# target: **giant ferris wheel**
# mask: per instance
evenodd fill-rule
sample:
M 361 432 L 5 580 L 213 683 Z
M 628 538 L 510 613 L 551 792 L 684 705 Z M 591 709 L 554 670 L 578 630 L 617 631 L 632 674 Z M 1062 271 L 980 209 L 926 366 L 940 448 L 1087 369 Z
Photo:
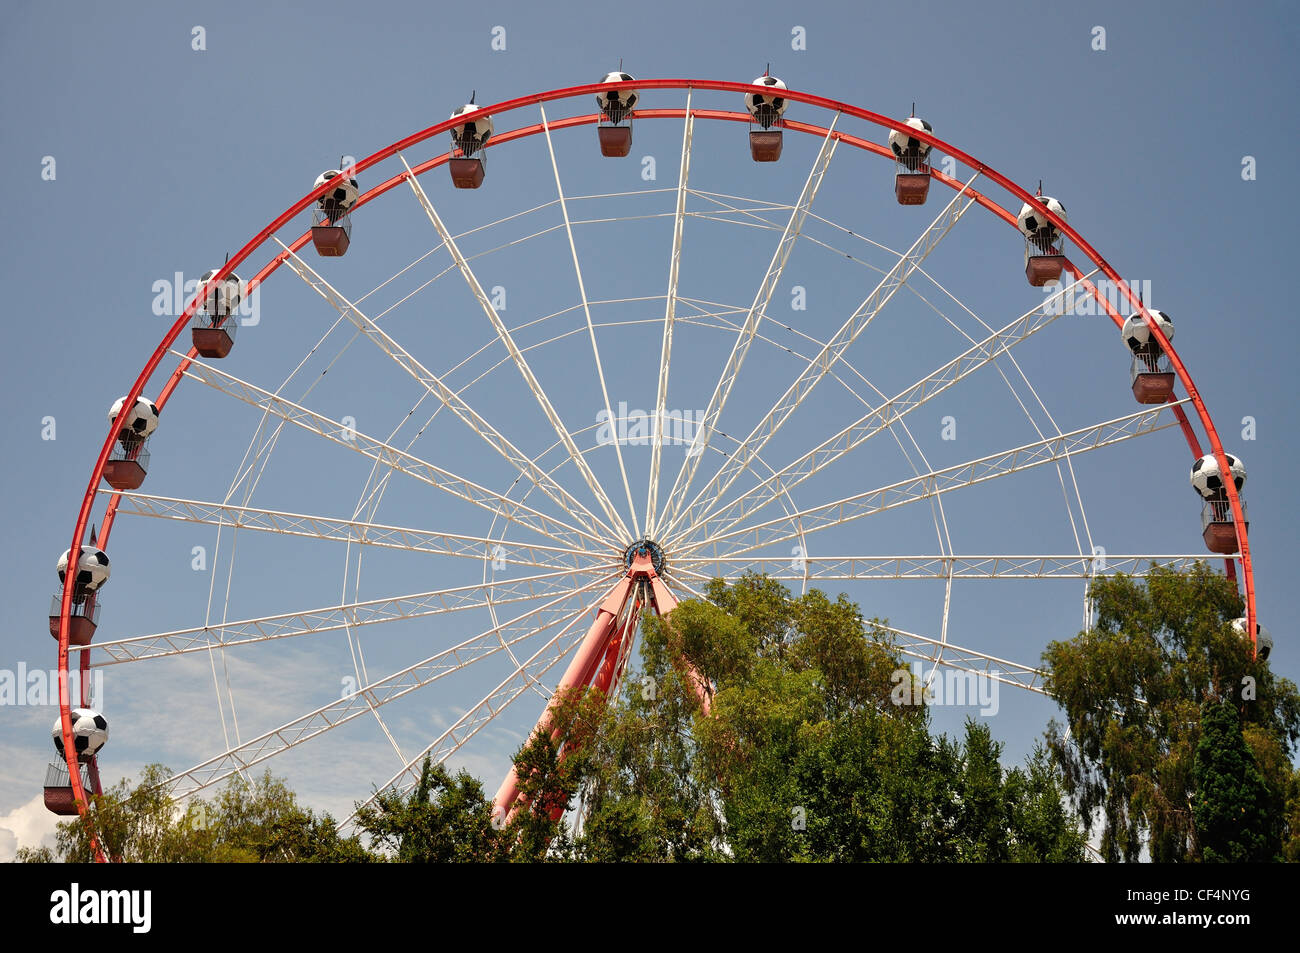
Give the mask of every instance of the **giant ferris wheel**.
M 180 798 L 253 770 L 324 764 L 355 801 L 415 784 L 424 757 L 490 770 L 547 719 L 551 699 L 573 686 L 618 687 L 642 616 L 702 596 L 708 582 L 762 572 L 798 589 L 829 584 L 898 598 L 897 617 L 927 624 L 880 623 L 903 657 L 1042 694 L 1041 641 L 1009 659 L 954 602 L 954 588 L 995 580 L 1027 598 L 1053 580 L 1082 580 L 1218 555 L 1244 594 L 1242 628 L 1264 656 L 1271 644 L 1257 623 L 1240 460 L 1226 453 L 1193 378 L 1171 344 L 1173 329 L 1068 222 L 1061 201 L 1026 189 L 911 118 L 894 119 L 763 76 L 751 82 L 634 78 L 618 71 L 601 82 L 456 109 L 452 117 L 333 170 L 203 279 L 117 403 L 80 506 L 49 618 L 61 673 L 81 672 L 77 697 L 64 677 L 45 802 L 55 813 L 86 813 L 108 727 L 89 692 L 94 669 L 130 672 L 130 686 L 181 686 L 207 722 L 186 732 L 187 763 L 166 784 Z M 1196 526 L 1144 524 L 1125 554 L 1096 547 L 1085 502 L 1098 474 L 1168 462 L 1164 430 L 1186 442 L 1202 507 L 1199 545 L 1178 546 Z M 206 593 L 177 594 L 158 615 L 126 596 L 104 603 L 114 543 L 132 533 L 132 557 L 157 550 L 202 533 Z M 1075 374 L 1069 352 L 1108 323 L 1114 367 Z M 973 303 L 954 294 L 937 275 L 966 259 L 987 272 Z M 935 408 L 957 404 L 968 438 L 940 446 L 929 439 Z M 150 733 L 167 712 L 113 721 L 116 737 Z M 117 578 L 158 574 L 146 559 L 116 559 Z M 1097 319 L 1068 326 L 1066 303 L 1087 299 Z M 497 791 L 497 811 L 510 811 L 519 795 L 511 772 Z M 697 675 L 694 684 L 706 712 L 713 686 Z M 888 598 L 870 598 L 871 611 L 896 617 Z

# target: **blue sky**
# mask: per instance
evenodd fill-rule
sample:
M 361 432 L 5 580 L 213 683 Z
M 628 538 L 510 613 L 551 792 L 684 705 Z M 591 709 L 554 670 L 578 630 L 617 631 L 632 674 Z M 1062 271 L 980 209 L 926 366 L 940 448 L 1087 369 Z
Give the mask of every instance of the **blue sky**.
M 11 621 L 0 636 L 0 668 L 50 669 L 55 655 L 43 618 L 112 400 L 124 393 L 169 323 L 153 313 L 154 283 L 214 267 L 308 189 L 344 153 L 360 157 L 442 119 L 474 91 L 480 104 L 597 80 L 620 61 L 634 76 L 750 80 L 768 65 L 792 87 L 903 117 L 914 103 L 939 135 L 1030 188 L 1041 179 L 1093 246 L 1175 320 L 1176 341 L 1230 450 L 1246 460 L 1260 615 L 1276 637 L 1275 669 L 1300 679 L 1291 625 L 1298 601 L 1283 567 L 1297 528 L 1283 477 L 1300 464 L 1293 446 L 1295 333 L 1281 294 L 1294 260 L 1296 16 L 1285 4 L 804 4 L 684 4 L 671 1 L 611 18 L 608 5 L 485 4 L 466 14 L 415 4 L 13 4 L 0 45 L 0 158 L 10 197 L 0 256 L 11 317 L 5 354 L 7 537 L 0 583 Z M 339 544 L 242 533 L 233 565 L 212 527 L 123 516 L 114 531 L 100 639 L 338 603 L 475 583 L 481 563 L 396 552 L 366 552 L 360 586 L 340 588 L 356 559 Z M 602 406 L 545 140 L 538 136 L 494 151 L 483 190 L 456 193 L 439 169 L 423 185 L 456 235 L 543 206 L 460 239 L 484 285 L 506 290 L 504 311 L 553 403 L 573 430 L 592 427 Z M 600 160 L 589 128 L 553 136 L 565 194 L 619 196 L 570 202 L 571 217 L 629 219 L 574 227 L 588 295 L 593 314 L 612 404 L 653 405 L 681 122 L 642 120 L 627 160 Z M 398 189 L 358 214 L 348 257 L 308 264 L 367 309 L 399 341 L 520 446 L 540 454 L 555 438 L 455 272 L 395 305 L 450 264 L 410 192 Z M 417 435 L 433 407 L 380 350 L 331 325 L 339 315 L 283 268 L 260 295 L 259 317 L 220 368 L 258 385 L 285 395 L 504 494 L 514 481 L 507 467 L 445 412 Z M 157 759 L 179 770 L 218 752 L 224 733 L 214 685 L 230 684 L 245 739 L 336 697 L 355 671 L 352 648 L 337 634 L 105 670 L 105 709 L 115 732 L 101 761 L 110 781 Z M 803 366 L 792 351 L 829 336 L 869 292 L 891 254 L 906 248 L 951 196 L 935 188 L 923 210 L 894 205 L 887 162 L 843 148 L 836 156 L 719 429 L 741 438 Z M 1133 412 L 1124 348 L 1107 319 L 1074 315 L 1059 320 L 1000 364 L 1017 393 L 989 368 L 906 421 L 933 468 L 1034 441 L 1021 369 L 1044 403 L 1030 415 L 1067 431 Z M 845 357 L 861 376 L 891 395 L 983 336 L 1043 301 L 1024 281 L 1018 236 L 976 208 L 925 263 L 931 280 L 915 279 Z M 1200 553 L 1198 504 L 1186 481 L 1191 458 L 1176 431 L 1163 431 L 1074 461 L 1092 541 L 1113 553 Z M 190 380 L 164 413 L 145 493 L 222 500 L 259 423 L 258 413 Z M 943 508 L 957 553 L 1072 553 L 1076 544 L 1055 468 L 947 495 Z M 951 641 L 1024 664 L 1080 626 L 1082 583 L 956 583 Z M 253 506 L 350 518 L 371 477 L 370 461 L 287 427 L 253 496 Z M 718 203 L 693 195 L 683 243 L 682 296 L 747 309 L 776 244 L 775 232 L 704 217 Z M 768 207 L 795 201 L 819 146 L 812 138 L 789 135 L 783 160 L 769 167 L 749 162 L 741 125 L 701 123 L 692 157 L 691 187 Z M 272 762 L 314 804 L 339 813 L 396 769 L 397 756 L 372 719 L 363 719 Z M 38 801 L 53 707 L 0 707 L 0 857 L 50 828 Z M 509 671 L 488 665 L 393 703 L 385 717 L 404 755 L 420 750 Z M 820 535 L 811 555 L 929 554 L 939 546 L 931 507 L 920 503 Z M 361 637 L 370 674 L 379 678 L 486 627 L 484 612 L 375 627 Z M 478 511 L 405 477 L 392 478 L 374 521 L 478 536 L 501 531 Z M 808 507 L 913 474 L 897 442 L 884 434 L 795 492 L 795 505 Z M 735 332 L 684 325 L 675 344 L 670 409 L 705 407 Z M 826 584 L 907 631 L 937 634 L 944 590 L 936 582 Z M 864 411 L 849 389 L 827 381 L 763 455 L 778 468 Z M 528 694 L 458 758 L 490 787 L 542 701 Z M 993 730 L 1018 762 L 1055 712 L 1048 700 L 1004 688 Z M 592 467 L 623 496 L 613 453 L 593 451 Z M 699 93 L 698 106 L 738 109 L 737 95 Z M 951 731 L 972 708 L 937 709 L 936 725 Z M 682 93 L 647 93 L 644 106 L 681 107 Z M 645 472 L 648 450 L 624 447 L 629 470 Z M 499 132 L 540 118 L 526 109 L 498 121 Z M 572 466 L 556 475 L 590 506 Z M 796 105 L 790 117 L 824 124 L 826 115 Z M 577 102 L 555 104 L 552 117 L 589 111 Z M 664 468 L 673 475 L 684 452 L 668 448 Z M 194 546 L 206 547 L 207 569 L 192 569 Z M 794 285 L 806 289 L 807 310 L 792 308 Z M 852 131 L 883 142 L 884 132 L 859 123 Z

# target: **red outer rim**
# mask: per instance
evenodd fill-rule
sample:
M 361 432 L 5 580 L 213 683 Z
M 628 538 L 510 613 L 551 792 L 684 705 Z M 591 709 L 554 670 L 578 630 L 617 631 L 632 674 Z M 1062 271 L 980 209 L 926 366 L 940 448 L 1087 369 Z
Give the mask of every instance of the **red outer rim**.
M 843 102 L 787 88 L 782 94 L 787 100 L 845 114 L 890 130 L 899 130 L 938 149 L 1044 214 L 1125 296 L 1135 313 L 1141 313 L 1151 333 L 1164 351 L 1193 404 L 1222 472 L 1230 471 L 1219 435 L 1190 373 L 1159 326 L 1117 271 L 1070 225 L 1036 200 L 1033 195 L 993 168 L 930 133 L 885 116 Z M 324 194 L 329 183 L 322 183 L 290 206 L 234 254 L 194 296 L 147 361 L 124 400 L 126 406 L 132 405 L 190 319 L 207 289 L 222 281 L 270 238 Z M 742 94 L 753 90 L 753 84 L 711 80 L 653 79 L 609 84 L 598 83 L 556 89 L 482 107 L 494 117 L 523 107 L 596 94 L 614 89 L 659 90 L 704 90 Z M 74 798 L 84 821 L 88 803 L 77 766 L 71 730 L 68 677 L 69 623 L 75 573 L 67 573 L 62 597 L 58 657 L 61 724 Z M 1234 516 L 1244 583 L 1248 632 L 1255 643 L 1256 603 L 1252 563 L 1240 497 L 1232 481 L 1224 482 Z M 116 428 L 110 426 L 96 461 L 75 524 L 70 551 L 79 553 L 107 459 L 116 439 Z M 355 164 L 357 174 L 453 127 L 457 122 L 450 118 L 389 145 Z M 891 159 L 893 153 L 885 146 L 837 130 L 832 134 L 837 140 Z M 487 148 L 542 132 L 545 127 L 540 123 L 494 135 Z M 748 113 L 692 108 L 689 112 L 697 118 L 749 122 Z M 190 350 L 155 401 L 161 410 L 173 392 L 195 351 Z M 390 190 L 406 178 L 404 171 L 359 196 L 354 210 Z M 978 203 L 1015 228 L 1016 216 L 985 195 L 968 189 Z M 1181 406 L 1173 408 L 1194 457 L 1201 457 L 1201 446 Z M 596 123 L 597 113 L 548 120 L 549 128 L 558 129 Z M 248 284 L 251 291 L 285 262 L 289 254 L 281 250 Z M 115 493 L 107 506 L 99 538 L 100 546 L 107 545 L 119 498 Z M 635 116 L 643 118 L 685 118 L 687 109 L 635 109 Z M 785 129 L 826 136 L 826 128 L 786 118 Z M 411 168 L 417 176 L 447 161 L 445 153 Z M 949 187 L 960 191 L 963 183 L 932 168 L 931 177 Z M 1124 321 L 1104 296 L 1094 295 L 1118 327 Z M 308 230 L 288 245 L 293 252 L 302 247 L 311 236 Z M 96 793 L 101 793 L 96 765 L 90 768 Z M 99 844 L 93 844 L 97 860 L 107 860 Z M 1070 272 L 1080 279 L 1083 273 L 1068 260 Z M 81 667 L 88 666 L 89 650 L 82 650 Z M 1236 575 L 1233 560 L 1226 560 L 1230 576 Z M 1083 283 L 1090 292 L 1095 287 L 1085 279 Z

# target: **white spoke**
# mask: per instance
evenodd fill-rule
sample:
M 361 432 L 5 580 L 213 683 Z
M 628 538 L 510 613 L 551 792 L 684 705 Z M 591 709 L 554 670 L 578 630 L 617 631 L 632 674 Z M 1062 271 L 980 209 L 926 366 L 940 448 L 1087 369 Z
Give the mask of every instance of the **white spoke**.
M 476 412 L 438 376 L 425 367 L 298 256 L 290 252 L 286 264 L 310 287 L 355 325 L 401 368 L 463 421 L 491 447 L 557 503 L 576 518 L 584 521 L 587 530 L 606 537 L 614 535 L 611 530 L 551 478 L 540 472 L 531 460 Z
M 1093 543 L 1082 496 L 1072 462 L 1067 460 L 1064 467 L 1069 473 L 1074 492 L 1074 500 L 1078 507 L 1079 519 L 1077 523 L 1069 491 L 1065 485 L 1065 476 L 1059 463 L 1057 469 L 1067 513 L 1077 546 L 1081 552 L 1091 551 Z M 1060 427 L 1013 354 L 1007 354 L 1008 360 L 1032 395 L 1051 427 L 1058 434 L 1062 433 Z M 1043 437 L 1043 432 L 1002 367 L 997 366 L 997 371 L 1039 435 Z M 975 320 L 988 333 L 994 330 L 986 322 L 935 279 L 927 275 L 935 286 Z M 1076 283 L 1083 286 L 1086 293 L 1095 297 L 1098 291 L 1087 276 L 1080 275 Z M 945 321 L 967 340 L 974 344 L 973 338 L 935 308 Z M 1079 537 L 1079 523 L 1081 522 L 1087 545 Z
M 1046 673 L 1038 669 L 950 643 L 879 624 L 880 629 L 890 633 L 895 648 L 902 655 L 976 675 L 1043 695 L 1049 695 L 1045 688 Z M 975 705 L 974 698 L 967 702 Z
M 850 381 L 833 369 L 828 373 L 838 383 L 859 403 L 866 407 L 873 406 Z M 943 513 L 942 500 L 937 497 L 934 502 L 936 531 L 942 547 L 947 536 L 946 519 Z M 897 421 L 896 426 L 905 435 L 927 470 L 931 466 L 904 421 Z M 865 378 L 846 358 L 840 363 L 873 392 L 878 399 L 885 399 L 886 395 Z M 903 440 L 891 425 L 890 432 L 914 473 L 921 474 Z M 761 340 L 787 351 L 802 360 L 810 360 L 807 355 L 787 344 L 779 343 L 759 333 Z M 733 331 L 737 330 L 736 323 L 720 318 L 718 324 L 698 322 L 704 326 L 723 328 Z M 787 326 L 786 330 L 820 347 L 822 342 L 803 332 Z M 775 471 L 759 456 L 755 456 L 755 460 L 769 475 Z M 793 512 L 793 507 L 787 503 L 783 503 L 787 513 Z M 673 540 L 675 548 L 687 534 Z M 782 488 L 781 495 L 788 500 L 788 493 Z M 689 299 L 681 299 L 695 306 Z M 946 548 L 951 551 L 950 541 Z M 680 566 L 680 560 L 673 563 Z
M 683 590 L 687 592 L 693 597 L 701 601 L 707 601 L 705 595 L 699 590 L 690 585 L 683 579 L 679 577 L 675 577 L 670 580 L 672 584 L 671 588 Z
M 982 483 L 1071 456 L 1176 426 L 1176 419 L 1159 422 L 1165 411 L 1186 402 L 1184 398 L 1087 428 L 1060 435 L 857 494 L 831 503 L 799 511 L 789 516 L 719 535 L 682 551 L 683 555 L 730 540 L 739 542 L 741 547 L 724 555 L 739 555 L 769 544 L 796 539 L 801 532 L 790 533 L 782 527 L 795 521 L 804 533 L 812 533 L 963 487 Z
M 802 569 L 789 557 L 771 558 L 759 557 L 675 558 L 669 568 L 672 574 L 687 573 L 702 579 L 720 578 L 733 580 L 746 573 L 763 574 L 777 580 L 826 579 L 830 580 L 965 579 L 1091 579 L 1099 572 L 1145 577 L 1153 566 L 1183 570 L 1206 558 L 1203 554 L 1141 555 L 1108 554 L 1095 556 L 1074 554 L 1032 555 L 804 556 L 801 561 Z
M 673 238 L 670 256 L 668 285 L 657 389 L 647 503 L 645 514 L 646 536 L 653 537 L 656 530 L 657 501 L 663 441 L 662 429 L 666 406 L 674 322 L 675 321 L 688 181 L 693 137 L 694 118 L 691 112 L 691 95 L 688 89 L 675 212 Z
M 669 536 L 681 521 L 692 526 L 728 490 L 806 398 L 832 369 L 834 365 L 889 303 L 896 294 L 975 202 L 967 191 L 978 176 L 976 172 L 909 249 L 881 279 L 874 289 L 804 369 L 724 464 L 665 533 Z
M 107 660 L 92 662 L 92 667 L 182 655 L 211 648 L 225 648 L 385 622 L 434 616 L 460 611 L 532 600 L 569 592 L 593 574 L 608 575 L 608 567 L 596 569 L 550 572 L 511 580 L 475 584 L 439 590 L 220 623 L 72 647 L 72 651 L 94 650 L 107 656 Z
M 284 427 L 283 421 L 277 424 L 272 434 L 258 448 L 258 442 L 269 422 L 269 415 L 263 414 L 225 497 L 225 502 L 229 502 L 243 483 L 244 504 L 249 502 L 263 474 Z M 224 654 L 213 652 L 209 655 L 215 698 L 226 744 L 230 746 L 230 732 L 233 727 L 236 744 L 240 737 L 235 699 L 230 685 L 229 672 Z M 341 315 L 316 342 L 283 381 L 278 390 L 284 390 L 342 322 Z M 231 534 L 231 539 L 222 618 L 226 614 L 233 577 L 238 538 L 237 532 Z M 355 334 L 337 352 L 322 373 L 303 390 L 301 399 L 305 399 L 323 379 L 325 373 L 338 362 L 356 339 Z M 214 572 L 210 576 L 204 621 L 211 621 L 218 574 Z M 218 563 L 222 555 L 223 533 L 218 528 L 214 550 L 214 565 Z M 217 671 L 218 654 L 222 670 L 220 677 Z M 230 716 L 230 726 L 226 722 L 227 702 Z
M 556 647 L 567 634 L 596 608 L 604 598 L 604 594 L 587 606 L 526 660 L 515 667 L 511 673 L 432 742 L 410 759 L 406 759 L 403 768 L 364 802 L 358 805 L 358 809 L 372 805 L 380 792 L 392 789 L 405 777 L 410 779 L 397 793 L 404 795 L 418 782 L 421 765 L 427 755 L 433 764 L 441 764 L 454 754 L 476 733 L 532 687 L 540 684 L 540 679 L 579 645 L 585 633 L 578 633 L 557 651 Z M 339 825 L 342 830 L 357 817 L 355 811 Z
M 402 161 L 406 169 L 406 177 L 420 204 L 455 260 L 464 278 L 538 403 L 569 454 L 570 458 L 604 512 L 610 524 L 621 532 L 618 538 L 629 538 L 628 529 L 576 445 L 514 340 L 452 236 L 443 223 L 425 192 L 403 156 Z
M 342 423 L 319 414 L 192 358 L 184 375 L 279 418 L 317 434 L 347 449 L 354 450 L 386 466 L 476 505 L 509 521 L 575 546 L 583 546 L 580 536 L 603 547 L 607 541 L 486 488 Z
M 298 745 L 370 711 L 508 648 L 556 624 L 581 617 L 586 609 L 569 610 L 560 605 L 574 596 L 611 583 L 615 576 L 608 576 L 536 608 L 503 625 L 494 627 L 393 674 L 370 683 L 354 692 L 225 752 L 168 779 L 163 786 L 178 798 L 187 796 Z M 539 620 L 535 625 L 523 624 L 535 618 Z
M 805 220 L 839 142 L 832 134 L 839 117 L 838 113 L 827 132 L 799 199 L 795 205 L 739 334 L 698 429 L 695 439 L 696 444 L 689 448 L 670 493 L 666 523 L 671 526 L 675 523 L 708 440 L 722 413 L 744 361 L 761 317 L 765 313 L 802 229 Z
M 242 528 L 326 540 L 344 541 L 396 549 L 554 569 L 587 569 L 599 564 L 600 557 L 587 551 L 540 544 L 528 544 L 471 536 L 303 514 L 105 489 L 101 493 L 120 496 L 119 513 Z
M 750 199 L 753 204 L 743 207 L 725 202 L 712 193 L 690 189 L 691 194 L 715 205 L 724 211 L 712 208 L 690 213 L 692 217 L 711 220 L 727 224 L 764 230 L 781 231 L 783 226 L 759 213 L 779 212 L 788 214 L 793 206 L 774 204 L 762 204 Z M 818 216 L 810 212 L 810 217 L 817 220 Z
M 679 544 L 702 535 L 706 538 L 727 532 L 746 517 L 770 503 L 780 491 L 789 491 L 815 473 L 823 471 L 833 463 L 941 393 L 1055 321 L 1066 310 L 1053 304 L 1068 288 L 974 345 L 938 369 L 871 410 L 840 431 L 740 496 L 715 513 L 707 513 L 686 529 L 675 540 Z
M 568 204 L 563 190 L 549 126 L 544 106 L 539 106 L 544 134 L 546 140 L 555 179 L 557 193 L 559 200 L 588 332 L 596 371 L 608 420 L 612 423 L 614 418 L 592 319 L 568 209 Z M 640 538 L 640 524 L 633 500 L 620 441 L 614 440 L 614 446 L 620 473 L 625 491 L 629 514 L 633 522 L 634 538 Z

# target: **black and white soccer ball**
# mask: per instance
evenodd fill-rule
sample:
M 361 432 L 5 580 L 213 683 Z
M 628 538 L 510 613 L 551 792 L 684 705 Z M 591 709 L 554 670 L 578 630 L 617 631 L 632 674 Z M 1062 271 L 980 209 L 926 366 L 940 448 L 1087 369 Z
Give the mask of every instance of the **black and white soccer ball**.
M 1212 454 L 1207 454 L 1199 459 L 1193 464 L 1190 476 L 1191 484 L 1201 497 L 1207 500 L 1224 499 L 1225 490 L 1217 458 Z M 1240 492 L 1245 484 L 1247 475 L 1245 466 L 1240 459 L 1230 454 L 1225 454 L 1236 489 Z
M 1017 225 L 1025 238 L 1048 244 L 1055 244 L 1060 237 L 1060 230 L 1038 210 L 1026 202 L 1022 207 L 1017 218 Z M 1063 220 L 1067 219 L 1066 211 L 1063 205 L 1053 197 L 1040 195 L 1035 198 L 1044 206 Z
M 209 314 L 224 316 L 234 313 L 238 308 L 242 299 L 242 282 L 238 275 L 232 272 L 224 280 L 211 287 L 200 303 L 200 308 Z M 200 291 L 217 274 L 219 270 L 208 270 L 199 279 Z
M 491 116 L 483 111 L 483 107 L 471 103 L 463 105 L 454 110 L 450 118 L 472 117 L 452 127 L 451 136 L 454 143 L 468 156 L 487 143 L 494 130 Z
M 632 89 L 621 89 L 596 94 L 596 102 L 603 114 L 612 122 L 618 123 L 633 110 L 639 100 L 639 91 Z M 615 71 L 607 73 L 601 81 L 603 83 L 612 83 L 633 81 L 634 77 L 625 72 Z
M 318 187 L 328 181 L 332 181 L 334 187 L 323 194 L 319 201 L 320 206 L 346 211 L 354 205 L 359 195 L 359 185 L 356 178 L 346 175 L 342 170 L 327 170 L 319 175 L 315 181 L 314 187 Z M 327 206 L 327 201 L 333 204 Z
M 108 414 L 109 423 L 118 422 L 119 431 L 125 431 L 142 439 L 147 438 L 156 430 L 159 423 L 159 408 L 151 401 L 140 395 L 131 410 L 119 420 L 126 397 L 122 397 L 115 401 Z
M 896 129 L 891 131 L 888 138 L 888 143 L 896 158 L 905 162 L 910 160 L 916 163 L 925 162 L 933 146 Z M 917 117 L 911 117 L 903 121 L 909 126 L 929 133 L 933 131 L 930 123 Z
M 82 545 L 78 561 L 75 588 L 82 593 L 94 592 L 107 582 L 111 574 L 109 559 L 103 551 L 92 545 Z M 60 582 L 64 584 L 70 553 L 66 551 L 58 558 L 57 571 Z
M 789 102 L 779 93 L 787 89 L 786 84 L 777 77 L 767 75 L 754 78 L 752 85 L 763 89 L 746 93 L 744 99 L 747 111 L 765 128 L 775 122 L 786 110 Z
M 1256 622 L 1256 657 L 1261 660 L 1267 660 L 1271 653 L 1274 643 L 1271 633 L 1261 624 Z M 1233 620 L 1231 624 L 1238 635 L 1248 640 L 1247 618 L 1241 617 Z
M 108 724 L 104 716 L 95 710 L 87 708 L 74 708 L 70 712 L 74 748 L 79 762 L 88 763 L 104 746 L 108 739 Z M 55 720 L 52 731 L 55 748 L 60 757 L 66 757 L 63 740 L 61 716 Z
M 1121 330 L 1122 338 L 1131 351 L 1138 354 L 1149 349 L 1149 345 L 1154 343 L 1150 330 L 1141 313 L 1135 313 L 1127 318 Z M 1167 339 L 1172 339 L 1174 332 L 1173 323 L 1166 313 L 1153 309 L 1146 309 Z

